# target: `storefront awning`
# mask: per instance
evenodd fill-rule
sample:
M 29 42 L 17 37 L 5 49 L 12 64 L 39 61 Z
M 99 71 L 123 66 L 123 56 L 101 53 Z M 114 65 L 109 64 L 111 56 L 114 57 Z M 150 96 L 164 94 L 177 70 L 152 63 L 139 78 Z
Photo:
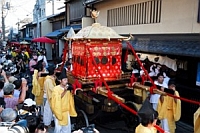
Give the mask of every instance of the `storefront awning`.
M 133 46 L 136 51 L 145 52 L 154 53 L 163 54 L 176 55 L 185 56 L 196 57 L 200 57 L 200 41 L 186 41 L 164 40 L 134 40 L 136 41 L 131 41 L 132 46 Z
M 66 27 L 59 30 L 61 32 L 68 32 L 70 29 L 72 27 L 74 31 L 78 31 L 78 30 L 82 29 L 82 25 L 68 25 L 70 26 L 66 26 Z
M 59 30 L 54 30 L 56 31 L 51 32 L 44 36 L 47 36 L 45 37 L 56 38 L 61 37 L 64 33 Z

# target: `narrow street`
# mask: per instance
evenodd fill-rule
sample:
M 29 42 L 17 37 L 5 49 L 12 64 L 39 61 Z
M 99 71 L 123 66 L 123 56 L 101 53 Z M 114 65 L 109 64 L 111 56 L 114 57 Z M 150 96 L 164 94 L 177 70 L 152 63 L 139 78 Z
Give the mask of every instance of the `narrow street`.
M 113 123 L 108 125 L 96 125 L 96 129 L 101 133 L 133 133 L 132 131 L 128 131 L 128 129 L 126 128 L 124 123 L 122 122 L 115 122 L 117 123 Z M 174 133 L 193 133 L 194 131 L 193 132 L 193 127 L 184 123 L 180 121 L 179 122 L 178 121 L 176 125 L 177 127 L 176 132 Z M 54 128 L 51 128 L 47 131 L 49 131 L 49 133 L 53 133 Z M 111 131 L 111 129 L 113 126 L 117 127 L 115 126 L 119 127 L 117 128 L 114 129 L 114 127 Z
M 140 126 L 140 133 L 146 130 L 149 131 L 150 125 L 154 124 L 154 120 L 158 118 L 162 119 L 162 128 L 177 133 L 200 133 L 200 37 L 200 0 L 100 0 L 1 0 L 0 4 L 1 12 L 0 37 L 0 96 L 2 103 L 0 107 L 1 114 L 1 122 L 13 121 L 18 122 L 16 118 L 11 120 L 3 119 L 3 117 L 11 117 L 11 115 L 2 115 L 10 107 L 13 111 L 7 111 L 16 114 L 15 109 L 18 109 L 19 120 L 25 119 L 29 122 L 29 116 L 20 117 L 25 114 L 29 114 L 39 121 L 32 131 L 31 128 L 32 120 L 27 126 L 31 132 L 39 132 L 40 128 L 48 127 L 52 120 L 53 115 L 56 116 L 55 120 L 56 126 L 62 126 L 56 133 L 67 132 L 84 127 L 94 123 L 97 130 L 101 133 L 133 133 L 139 131 L 134 131 L 139 122 L 149 127 Z M 53 121 L 48 130 L 49 133 L 53 133 L 55 128 Z M 67 129 L 67 120 L 71 120 L 72 126 Z M 73 120 L 65 116 L 76 117 Z M 143 106 L 149 108 L 142 111 Z M 146 98 L 149 106 L 145 105 Z M 176 130 L 174 125 L 176 120 Z

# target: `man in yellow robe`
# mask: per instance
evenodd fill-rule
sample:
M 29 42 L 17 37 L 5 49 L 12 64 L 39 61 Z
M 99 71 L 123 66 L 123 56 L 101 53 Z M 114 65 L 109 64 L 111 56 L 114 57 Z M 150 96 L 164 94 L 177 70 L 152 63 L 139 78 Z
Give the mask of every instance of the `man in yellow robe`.
M 72 94 L 68 89 L 68 80 L 66 75 L 66 71 L 64 68 L 63 70 L 60 76 L 59 75 L 60 85 L 55 86 L 52 92 L 51 106 L 52 108 L 53 114 L 55 115 L 54 120 L 55 124 L 55 128 L 54 133 L 71 133 L 71 125 L 70 116 L 75 117 L 77 116 L 77 114 L 75 110 L 74 101 L 73 95 Z
M 179 120 L 181 116 L 181 101 L 172 97 L 168 96 L 161 96 L 158 104 L 158 108 L 159 118 L 161 121 L 161 125 L 164 130 L 169 132 L 171 133 L 175 133 L 176 126 L 175 122 Z M 175 82 L 172 80 L 170 80 L 168 84 L 168 89 L 170 89 L 174 90 L 174 95 L 179 97 L 179 95 L 178 91 L 176 91 L 175 87 Z
M 42 60 L 38 62 L 37 63 L 37 64 L 32 66 L 34 69 L 33 79 L 32 81 L 33 87 L 32 92 L 35 96 L 36 105 L 42 106 L 43 102 L 44 88 L 44 81 L 45 77 L 41 77 L 41 73 L 46 73 L 46 70 L 43 65 L 43 61 Z
M 157 133 L 157 131 L 155 127 L 154 126 L 156 123 L 158 115 L 157 111 L 154 110 L 148 99 L 146 99 L 143 104 L 142 106 L 138 112 L 138 114 L 141 119 L 140 118 L 141 122 L 137 127 L 136 126 L 135 133 Z
M 55 67 L 51 66 L 50 66 L 47 68 L 48 72 L 48 76 L 45 77 L 44 86 L 44 96 L 43 94 L 44 102 L 44 108 L 43 121 L 46 128 L 50 125 L 53 118 L 52 110 L 51 109 L 50 105 L 52 97 L 52 93 L 53 89 L 56 85 L 55 80 Z

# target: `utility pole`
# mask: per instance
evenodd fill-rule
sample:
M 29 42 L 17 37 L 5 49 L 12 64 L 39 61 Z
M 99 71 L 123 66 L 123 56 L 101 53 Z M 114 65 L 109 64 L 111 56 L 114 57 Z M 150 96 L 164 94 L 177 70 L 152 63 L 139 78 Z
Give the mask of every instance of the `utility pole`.
M 2 34 L 3 34 L 3 41 L 5 41 L 5 17 L 7 16 L 4 14 L 4 9 L 9 10 L 10 9 L 10 3 L 9 2 L 6 2 L 6 5 L 5 5 L 5 0 L 3 0 L 1 1 L 1 6 L 2 6 L 1 9 L 2 10 Z M 6 7 L 5 7 L 6 6 Z
M 52 0 L 52 15 L 54 15 L 54 0 Z
M 39 13 L 40 7 L 40 5 L 39 0 L 37 0 L 36 9 L 37 14 L 36 12 L 37 18 L 37 38 L 40 37 L 40 26 L 39 19 L 39 15 L 40 11 Z M 40 50 L 40 43 L 38 41 L 37 45 Z
M 2 9 L 2 29 L 3 41 L 5 41 L 5 24 L 4 11 L 4 6 L 5 0 L 2 0 L 1 7 L 2 5 L 1 11 Z

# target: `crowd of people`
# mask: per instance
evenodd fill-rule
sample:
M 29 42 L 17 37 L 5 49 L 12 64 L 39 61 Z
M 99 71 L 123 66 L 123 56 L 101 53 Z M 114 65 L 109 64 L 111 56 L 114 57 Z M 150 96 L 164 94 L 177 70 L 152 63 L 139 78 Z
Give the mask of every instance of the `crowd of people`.
M 12 130 L 16 129 L 16 124 L 17 125 L 24 128 L 18 130 L 23 130 L 23 132 L 28 132 L 32 133 L 37 132 L 46 132 L 49 126 L 55 126 L 55 133 L 71 133 L 70 116 L 77 116 L 75 109 L 74 104 L 73 96 L 71 92 L 72 86 L 68 86 L 68 80 L 66 74 L 66 69 L 64 68 L 62 72 L 58 73 L 54 65 L 49 66 L 46 57 L 44 48 L 40 51 L 36 50 L 31 53 L 27 52 L 26 48 L 18 50 L 14 47 L 7 47 L 0 50 L 0 68 L 1 72 L 0 87 L 0 113 L 1 111 L 0 119 L 0 131 L 4 132 L 8 132 Z M 29 88 L 29 82 L 31 83 L 30 88 Z M 13 129 L 13 125 L 15 125 L 15 128 Z M 59 62 L 62 62 L 61 58 Z M 26 119 L 26 122 L 22 121 Z M 1 128 L 2 127 L 8 127 L 6 128 Z
M 67 72 L 72 70 L 71 58 L 66 62 L 63 69 L 61 69 L 62 63 L 62 56 L 57 60 L 57 64 L 53 64 L 49 65 L 46 58 L 46 52 L 44 49 L 32 51 L 32 53 L 28 53 L 25 48 L 23 49 L 17 50 L 11 47 L 0 50 L 0 64 L 1 75 L 0 86 L 0 132 L 11 132 L 14 130 L 20 131 L 22 133 L 46 133 L 50 127 L 54 127 L 54 133 L 71 133 L 71 124 L 70 117 L 76 117 L 77 115 L 75 108 L 73 94 L 72 96 L 71 90 L 74 88 L 68 83 Z M 82 132 L 80 130 L 75 132 Z M 7 127 L 5 128 L 1 128 L 2 127 Z

